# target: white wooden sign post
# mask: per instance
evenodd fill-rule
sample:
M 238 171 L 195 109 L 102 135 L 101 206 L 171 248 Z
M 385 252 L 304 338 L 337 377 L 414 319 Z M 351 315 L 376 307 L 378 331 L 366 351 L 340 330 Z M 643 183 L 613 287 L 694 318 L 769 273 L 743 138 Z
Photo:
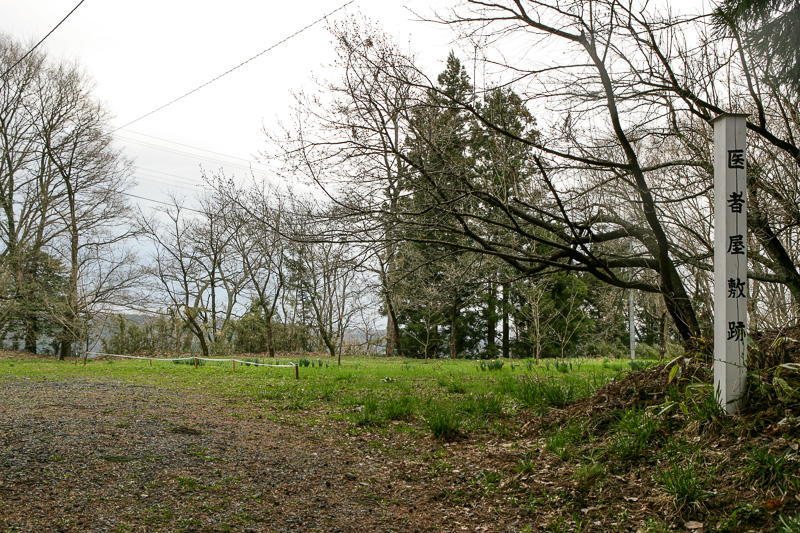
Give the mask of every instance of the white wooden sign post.
M 713 121 L 714 131 L 715 251 L 714 255 L 715 277 L 714 372 L 714 388 L 721 406 L 727 414 L 734 414 L 739 411 L 746 381 L 747 338 L 748 333 L 747 306 L 748 289 L 747 276 L 747 201 L 746 162 L 746 114 L 722 114 Z

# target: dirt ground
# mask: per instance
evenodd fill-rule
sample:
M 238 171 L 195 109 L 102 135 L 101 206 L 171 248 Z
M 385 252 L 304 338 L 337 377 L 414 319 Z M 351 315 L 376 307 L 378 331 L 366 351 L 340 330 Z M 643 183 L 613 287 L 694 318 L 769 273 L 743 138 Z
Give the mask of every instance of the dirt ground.
M 41 381 L 24 379 L 0 380 L 0 529 L 10 531 L 276 531 L 520 531 L 523 516 L 504 516 L 490 505 L 457 505 L 436 495 L 449 480 L 430 478 L 429 465 L 394 454 L 387 456 L 369 435 L 342 439 L 324 429 L 307 430 L 262 419 L 260 411 L 231 406 L 218 398 L 188 398 L 175 391 L 104 381 Z M 460 472 L 453 468 L 446 473 L 457 478 Z
M 673 530 L 702 532 L 709 511 L 718 517 L 705 524 L 706 532 L 746 501 L 760 508 L 789 511 L 799 506 L 800 494 L 772 495 L 741 484 L 742 437 L 729 432 L 711 439 L 704 460 L 720 464 L 719 486 L 700 509 L 677 509 L 672 499 L 658 488 L 650 461 L 617 471 L 612 467 L 602 481 L 583 486 L 575 480 L 576 466 L 546 451 L 544 431 L 589 413 L 602 422 L 613 408 L 651 402 L 652 389 L 665 380 L 666 369 L 654 369 L 602 388 L 596 396 L 562 410 L 553 410 L 544 418 L 528 412 L 504 420 L 508 435 L 475 433 L 449 444 L 399 427 L 355 428 L 352 421 L 298 411 L 281 411 L 261 405 L 175 389 L 92 378 L 42 380 L 0 376 L 0 531 L 39 532 L 109 531 L 118 532 L 184 531 L 289 532 L 426 532 L 431 531 L 552 532 L 663 531 L 668 523 Z M 768 531 L 775 520 L 763 514 L 734 531 Z M 783 449 L 795 442 L 771 433 L 758 444 Z

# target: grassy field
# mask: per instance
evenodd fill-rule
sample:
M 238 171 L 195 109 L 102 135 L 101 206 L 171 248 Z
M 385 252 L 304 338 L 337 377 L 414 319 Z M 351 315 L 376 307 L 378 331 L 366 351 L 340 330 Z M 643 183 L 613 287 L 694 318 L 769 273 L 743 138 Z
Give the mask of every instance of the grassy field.
M 274 368 L 237 363 L 200 360 L 196 368 L 193 361 L 115 359 L 91 360 L 87 364 L 44 359 L 0 359 L 0 375 L 37 377 L 48 379 L 82 376 L 180 388 L 200 393 L 221 395 L 237 402 L 267 402 L 272 409 L 297 412 L 300 421 L 322 415 L 335 419 L 349 418 L 356 427 L 382 427 L 393 421 L 403 421 L 402 429 L 429 432 L 435 437 L 447 440 L 478 430 L 507 434 L 511 429 L 504 422 L 502 415 L 512 415 L 522 410 L 541 410 L 553 407 L 561 407 L 592 394 L 598 388 L 628 372 L 631 364 L 626 361 L 582 359 L 537 362 L 529 360 L 518 361 L 420 360 L 393 358 L 346 358 L 340 367 L 326 358 L 263 359 L 247 358 L 247 362 L 286 365 L 292 362 L 300 365 L 298 381 L 293 368 Z M 634 363 L 639 369 L 651 363 L 641 361 Z

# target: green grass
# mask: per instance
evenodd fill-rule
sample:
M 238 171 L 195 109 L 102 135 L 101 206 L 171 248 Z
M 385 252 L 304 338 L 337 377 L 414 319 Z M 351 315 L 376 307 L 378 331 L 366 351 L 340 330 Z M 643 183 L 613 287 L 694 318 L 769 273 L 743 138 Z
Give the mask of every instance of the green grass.
M 184 359 L 172 359 L 172 363 L 179 365 L 201 366 L 205 366 L 207 362 L 203 359 L 193 359 L 195 358 L 188 359 Z M 106 364 L 114 364 L 115 360 L 112 359 L 106 362 Z
M 512 470 L 519 473 L 529 473 L 535 471 L 537 466 L 537 459 L 526 457 L 519 460 Z
M 706 449 L 720 431 L 733 438 L 762 427 L 753 423 L 737 430 L 736 421 L 722 418 L 706 387 L 675 388 L 662 398 L 686 406 L 662 413 L 658 408 L 607 409 L 583 417 L 563 408 L 632 370 L 625 360 L 510 361 L 491 371 L 476 370 L 477 360 L 412 360 L 397 358 L 345 358 L 340 368 L 333 360 L 309 358 L 311 365 L 300 367 L 300 380 L 295 380 L 295 369 L 209 363 L 196 368 L 191 364 L 173 364 L 171 359 L 143 360 L 89 361 L 87 365 L 43 359 L 0 359 L 0 387 L 15 380 L 30 381 L 62 380 L 86 384 L 103 383 L 105 388 L 145 396 L 149 387 L 169 388 L 188 403 L 214 397 L 231 406 L 231 415 L 309 428 L 318 426 L 354 436 L 388 456 L 409 456 L 428 465 L 427 475 L 454 484 L 441 497 L 458 504 L 496 493 L 506 495 L 530 513 L 531 530 L 539 526 L 538 516 L 567 505 L 576 513 L 616 490 L 621 478 L 634 477 L 675 514 L 719 525 L 717 531 L 737 531 L 768 522 L 773 531 L 800 532 L 799 520 L 793 499 L 798 490 L 796 451 L 770 444 L 775 440 L 766 435 L 742 441 L 724 467 L 716 470 L 717 448 Z M 223 469 L 226 458 L 192 443 L 179 451 L 192 461 Z M 534 488 L 539 472 L 557 469 L 570 489 Z M 674 525 L 662 515 L 638 519 L 637 530 L 661 533 Z M 97 412 L 110 427 L 126 428 L 133 419 L 129 413 L 117 413 L 99 406 Z M 172 487 L 183 492 L 217 490 L 192 478 L 172 478 Z M 562 513 L 563 522 L 540 522 L 552 530 L 579 531 L 579 521 Z M 720 508 L 721 497 L 709 493 L 724 494 L 724 483 L 749 496 Z M 457 459 L 461 449 L 469 451 L 464 457 L 501 454 L 506 464 Z M 149 458 L 107 455 L 98 459 L 108 462 L 145 462 Z M 793 503 L 774 511 L 764 506 L 775 498 Z M 578 514 L 584 525 L 600 516 Z M 630 519 L 608 516 L 609 520 L 631 525 Z M 268 359 L 264 362 L 288 364 L 289 358 Z M 426 478 L 424 469 L 408 479 Z M 797 438 L 796 433 L 784 437 L 789 444 Z M 554 410 L 541 419 L 536 415 Z M 52 462 L 66 459 L 53 455 Z M 631 498 L 642 497 L 634 490 Z
M 502 369 L 504 365 L 504 360 L 491 360 L 489 361 L 480 361 L 478 367 L 482 371 L 498 371 Z
M 134 461 L 137 459 L 135 457 L 120 455 L 108 455 L 102 457 L 102 459 L 109 462 L 122 463 Z
M 665 492 L 671 495 L 676 506 L 679 510 L 688 506 L 701 507 L 703 502 L 710 494 L 705 490 L 708 480 L 702 476 L 697 465 L 691 459 L 682 463 L 675 460 L 670 460 L 670 465 L 662 470 L 658 476 L 658 480 Z
M 409 395 L 402 395 L 404 396 L 392 397 L 386 400 L 383 406 L 384 413 L 387 420 L 391 421 L 402 420 L 411 420 L 416 412 L 417 404 L 416 399 Z
M 495 393 L 487 393 L 480 395 L 470 395 L 462 400 L 460 404 L 462 410 L 466 413 L 471 414 L 477 417 L 487 419 L 496 416 L 501 415 L 503 411 L 503 398 L 499 395 Z
M 448 393 L 453 394 L 463 394 L 467 392 L 467 387 L 463 383 L 454 380 L 448 383 L 446 382 L 440 382 L 440 384 Z
M 353 418 L 356 425 L 359 426 L 382 426 L 386 420 L 381 412 L 379 401 L 374 396 L 368 396 L 363 401 Z
M 793 464 L 788 457 L 786 452 L 778 454 L 764 448 L 758 447 L 752 447 L 747 452 L 747 461 L 744 469 L 748 478 L 760 486 L 766 488 L 773 487 L 783 490 L 787 481 L 793 476 Z
M 581 424 L 577 423 L 572 423 L 556 429 L 549 434 L 545 440 L 545 446 L 546 450 L 556 455 L 562 459 L 567 460 L 571 458 L 575 450 L 576 444 L 581 440 L 583 433 L 583 428 Z
M 799 514 L 792 517 L 788 516 L 781 515 L 779 519 L 778 533 L 800 533 L 800 514 Z
M 424 419 L 427 426 L 433 436 L 438 439 L 448 441 L 454 440 L 461 436 L 464 423 L 463 416 L 457 411 L 451 408 L 439 405 L 441 406 L 431 407 Z
M 586 491 L 592 488 L 606 476 L 606 468 L 602 463 L 594 462 L 590 462 L 577 467 L 573 475 L 573 478 L 577 485 L 578 490 L 582 491 Z
M 18 358 L 0 360 L 0 380 L 17 378 L 44 379 L 86 379 L 163 387 L 224 397 L 243 405 L 250 403 L 287 414 L 299 424 L 312 423 L 321 416 L 336 420 L 349 419 L 355 427 L 382 427 L 393 421 L 404 421 L 398 428 L 413 426 L 446 441 L 475 430 L 498 432 L 503 426 L 498 420 L 522 409 L 545 409 L 564 406 L 591 393 L 620 374 L 603 361 L 590 359 L 561 360 L 557 363 L 545 362 L 496 360 L 491 371 L 476 371 L 476 362 L 468 360 L 431 360 L 426 362 L 401 358 L 344 358 L 341 368 L 328 359 L 280 358 L 260 360 L 252 357 L 245 361 L 287 365 L 290 361 L 301 362 L 298 381 L 294 369 L 238 364 L 199 361 L 195 368 L 193 358 L 174 363 L 171 359 L 134 360 L 89 361 L 85 367 L 82 362 Z
M 615 432 L 611 440 L 610 449 L 618 458 L 627 461 L 635 461 L 651 455 L 654 445 L 661 441 L 660 431 L 660 420 L 651 413 L 643 409 L 631 409 L 623 414 L 616 425 Z
M 193 491 L 199 487 L 200 483 L 197 479 L 189 477 L 181 477 L 177 476 L 174 478 L 178 485 L 179 489 L 185 491 Z
M 585 395 L 575 379 L 565 377 L 558 379 L 554 377 L 549 377 L 545 379 L 524 374 L 516 383 L 510 384 L 509 389 L 510 394 L 520 401 L 524 407 L 537 407 L 541 408 L 552 407 L 563 407 Z

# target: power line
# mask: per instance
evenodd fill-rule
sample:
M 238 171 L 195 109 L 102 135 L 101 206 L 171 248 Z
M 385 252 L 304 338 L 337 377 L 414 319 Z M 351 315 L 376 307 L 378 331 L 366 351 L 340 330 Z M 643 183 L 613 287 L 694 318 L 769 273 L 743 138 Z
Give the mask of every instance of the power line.
M 118 191 L 122 194 L 126 196 L 159 204 L 171 207 L 175 207 L 175 205 L 167 202 L 153 199 L 122 191 Z M 204 214 L 204 212 L 197 209 L 181 206 L 181 209 L 201 214 Z
M 5 78 L 7 74 L 23 61 L 37 48 L 76 10 L 86 0 L 80 0 L 80 2 L 49 32 L 35 45 L 16 62 L 3 73 L 0 77 Z
M 140 166 L 136 166 L 137 171 L 143 171 L 158 174 L 169 177 L 184 181 L 192 184 L 199 183 L 196 179 L 187 177 L 183 175 L 180 175 Z
M 235 159 L 249 163 L 254 163 L 261 164 L 250 159 L 231 155 L 210 150 L 174 141 L 167 139 L 130 130 L 126 130 L 130 133 L 169 143 L 199 151 L 210 153 L 216 155 L 223 156 L 228 158 Z M 135 142 L 143 143 L 143 141 L 135 141 L 135 140 L 117 135 L 118 138 Z M 154 144 L 150 146 L 157 147 Z
M 143 180 L 150 183 L 168 187 L 176 187 L 194 191 L 203 186 L 203 183 L 199 182 L 192 182 L 170 179 L 166 179 L 162 177 L 145 174 L 140 172 L 135 175 L 136 181 Z
M 152 115 L 185 98 L 209 85 L 259 57 L 293 38 L 339 11 L 343 9 L 356 0 L 349 0 L 349 1 L 303 28 L 290 35 L 282 40 L 236 66 L 179 97 L 144 115 L 112 131 L 112 133 L 129 126 Z
M 171 154 L 178 155 L 195 159 L 199 159 L 214 163 L 244 168 L 250 168 L 239 163 L 232 163 L 192 153 L 150 143 L 133 139 L 123 139 L 128 143 L 154 149 Z
M 177 155 L 203 160 L 222 165 L 240 168 L 246 170 L 259 170 L 263 172 L 268 172 L 273 171 L 279 167 L 269 164 L 204 149 L 155 137 L 154 138 L 182 146 L 188 147 L 201 152 L 205 152 L 217 155 L 246 162 L 250 165 L 244 165 L 240 163 L 233 163 L 172 148 L 127 137 L 116 135 L 117 138 L 126 142 L 150 148 Z

